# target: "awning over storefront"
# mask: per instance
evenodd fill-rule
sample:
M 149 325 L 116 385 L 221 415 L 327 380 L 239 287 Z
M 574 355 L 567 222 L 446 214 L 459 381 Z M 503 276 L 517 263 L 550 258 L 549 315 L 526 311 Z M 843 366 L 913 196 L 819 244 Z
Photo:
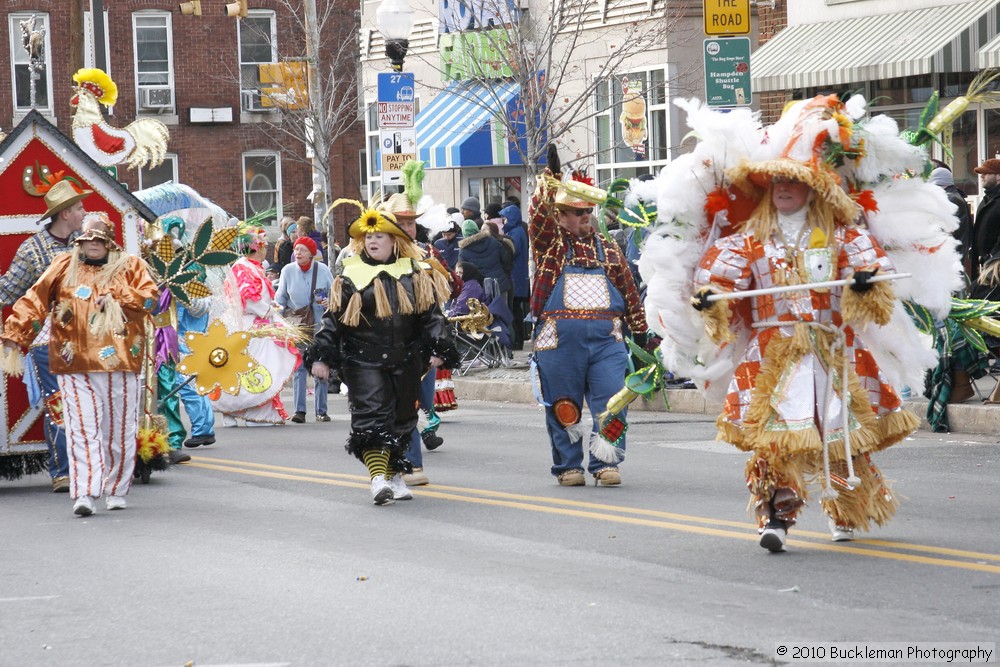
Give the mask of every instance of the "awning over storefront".
M 1000 67 L 1000 35 L 990 41 L 979 50 L 978 57 L 978 65 L 979 69 L 997 68 Z
M 751 56 L 751 74 L 754 93 L 834 85 L 935 73 L 973 71 L 979 69 L 977 50 L 1000 33 L 997 0 L 977 0 L 972 2 L 827 22 L 786 27 Z
M 519 85 L 513 82 L 499 81 L 489 83 L 464 81 L 453 83 L 435 97 L 427 107 L 421 110 L 416 119 L 416 139 L 419 158 L 429 164 L 429 168 L 448 168 L 516 164 L 521 164 L 521 159 L 506 135 L 503 122 L 496 117 L 503 115 L 509 116 L 519 101 Z

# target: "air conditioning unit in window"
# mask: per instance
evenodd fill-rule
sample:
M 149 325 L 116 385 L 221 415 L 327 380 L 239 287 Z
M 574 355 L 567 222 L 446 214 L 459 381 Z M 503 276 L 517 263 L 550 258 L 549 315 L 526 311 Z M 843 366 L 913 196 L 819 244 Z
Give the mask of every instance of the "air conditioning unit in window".
M 259 91 L 255 90 L 244 90 L 242 93 L 242 109 L 246 111 L 255 112 L 259 112 L 274 111 L 274 108 L 264 107 L 262 103 L 262 97 Z
M 161 87 L 143 87 L 139 89 L 139 105 L 141 109 L 155 110 L 159 110 L 172 108 L 173 104 L 172 99 L 172 92 L 171 88 L 167 86 Z

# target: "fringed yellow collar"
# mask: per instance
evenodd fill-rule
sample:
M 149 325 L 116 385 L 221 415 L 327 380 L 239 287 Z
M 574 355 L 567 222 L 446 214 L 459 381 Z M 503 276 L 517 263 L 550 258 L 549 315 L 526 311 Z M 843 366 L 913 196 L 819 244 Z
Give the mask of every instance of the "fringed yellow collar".
M 401 258 L 390 264 L 367 264 L 360 255 L 353 255 L 343 261 L 343 275 L 350 280 L 357 290 L 364 290 L 381 273 L 385 273 L 397 280 L 406 275 L 413 275 L 415 261 L 407 258 Z M 416 263 L 420 269 L 427 270 L 421 263 Z

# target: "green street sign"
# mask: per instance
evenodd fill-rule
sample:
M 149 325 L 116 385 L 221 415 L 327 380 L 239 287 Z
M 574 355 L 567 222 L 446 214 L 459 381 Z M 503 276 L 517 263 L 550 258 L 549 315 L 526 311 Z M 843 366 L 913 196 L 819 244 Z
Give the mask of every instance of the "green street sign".
M 704 65 L 706 81 L 706 102 L 708 106 L 747 106 L 751 104 L 752 94 L 750 72 L 750 39 L 746 37 L 730 37 L 704 39 Z
M 102 168 L 116 180 L 118 180 L 118 169 L 116 165 L 112 166 L 108 166 Z

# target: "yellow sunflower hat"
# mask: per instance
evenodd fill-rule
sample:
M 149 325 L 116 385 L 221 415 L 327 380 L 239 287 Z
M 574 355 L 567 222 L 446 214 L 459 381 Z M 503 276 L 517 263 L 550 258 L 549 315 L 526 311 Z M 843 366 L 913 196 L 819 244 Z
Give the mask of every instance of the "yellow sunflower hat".
M 342 204 L 351 204 L 357 207 L 361 213 L 359 217 L 351 223 L 347 233 L 353 239 L 363 239 L 367 233 L 388 233 L 409 241 L 411 240 L 408 234 L 396 224 L 394 216 L 386 211 L 380 211 L 370 207 L 357 200 L 342 198 L 337 200 L 330 206 L 330 210 Z

